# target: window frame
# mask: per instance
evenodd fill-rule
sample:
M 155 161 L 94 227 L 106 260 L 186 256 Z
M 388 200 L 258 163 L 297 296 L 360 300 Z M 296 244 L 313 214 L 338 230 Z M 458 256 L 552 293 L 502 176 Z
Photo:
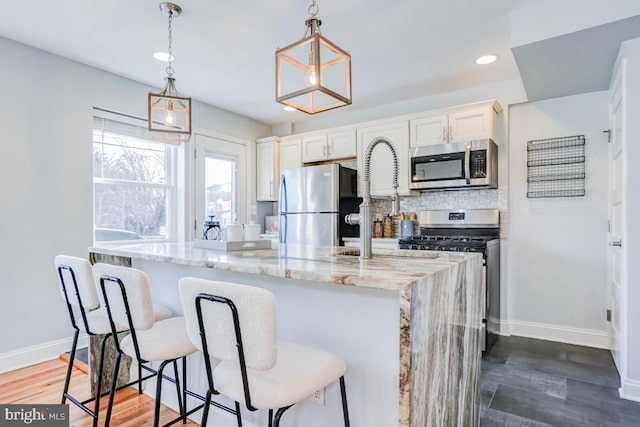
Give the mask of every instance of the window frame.
M 111 244 L 141 243 L 140 240 L 95 241 L 95 235 L 96 225 L 95 220 L 96 216 L 95 207 L 96 184 L 117 185 L 119 184 L 137 186 L 148 188 L 164 189 L 166 193 L 166 223 L 167 231 L 166 238 L 150 239 L 144 242 L 149 243 L 162 243 L 179 241 L 181 234 L 180 216 L 178 210 L 179 201 L 184 200 L 183 187 L 180 183 L 184 180 L 184 172 L 180 172 L 185 170 L 180 164 L 183 148 L 179 145 L 168 142 L 155 140 L 139 136 L 139 138 L 165 147 L 165 177 L 167 182 L 163 183 L 144 182 L 132 180 L 125 180 L 110 178 L 96 177 L 92 166 L 92 243 L 97 246 Z M 95 124 L 96 119 L 105 120 L 138 127 L 142 132 L 147 131 L 146 120 L 132 116 L 108 112 L 94 107 L 92 114 L 91 139 L 92 147 L 96 144 L 94 136 L 96 130 L 100 131 Z M 132 136 L 122 133 L 125 138 Z M 110 132 L 118 134 L 115 130 Z M 94 152 L 92 148 L 92 157 Z

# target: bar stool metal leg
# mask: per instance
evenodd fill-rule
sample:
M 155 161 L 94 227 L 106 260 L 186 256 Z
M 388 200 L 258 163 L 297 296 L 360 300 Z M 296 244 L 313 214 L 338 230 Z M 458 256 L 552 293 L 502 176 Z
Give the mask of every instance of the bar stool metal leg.
M 70 353 L 70 357 L 67 370 L 61 403 L 64 404 L 66 401 L 72 370 L 76 352 L 77 345 L 79 334 L 79 329 L 76 329 L 74 335 L 72 346 Z
M 343 410 L 343 414 L 345 427 L 350 427 L 350 423 L 347 403 L 346 390 L 346 389 L 344 377 L 344 376 L 340 377 L 340 385 L 342 404 Z

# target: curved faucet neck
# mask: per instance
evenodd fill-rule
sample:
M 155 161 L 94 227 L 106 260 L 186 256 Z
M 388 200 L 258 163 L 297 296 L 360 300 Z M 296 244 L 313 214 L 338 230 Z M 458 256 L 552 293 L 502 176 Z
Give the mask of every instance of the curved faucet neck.
M 364 156 L 363 179 L 363 198 L 370 199 L 370 176 L 371 158 L 374 148 L 380 144 L 384 144 L 389 147 L 393 157 L 393 168 L 392 185 L 394 189 L 394 192 L 397 192 L 398 184 L 398 157 L 396 149 L 390 141 L 383 137 L 376 137 L 368 146 Z
M 393 156 L 393 169 L 392 184 L 394 193 L 392 197 L 392 215 L 395 216 L 399 210 L 398 181 L 398 156 L 395 148 L 389 140 L 383 137 L 376 137 L 368 146 L 365 153 L 364 158 L 362 182 L 363 182 L 363 201 L 360 207 L 360 259 L 366 259 L 371 258 L 372 232 L 371 205 L 370 200 L 371 196 L 370 189 L 370 172 L 372 152 L 377 145 L 384 144 L 388 146 Z

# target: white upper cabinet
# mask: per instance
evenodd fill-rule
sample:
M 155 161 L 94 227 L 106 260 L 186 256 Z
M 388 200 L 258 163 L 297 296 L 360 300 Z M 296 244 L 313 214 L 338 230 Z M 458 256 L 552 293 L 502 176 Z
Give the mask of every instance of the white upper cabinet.
M 362 191 L 362 178 L 365 152 L 370 143 L 378 137 L 382 137 L 388 140 L 395 148 L 398 160 L 398 194 L 403 195 L 414 196 L 419 194 L 409 190 L 409 122 L 405 121 L 366 127 L 357 129 L 357 154 L 358 170 L 360 174 L 360 191 Z M 393 192 L 392 180 L 393 176 L 393 155 L 386 144 L 380 143 L 373 150 L 370 163 L 370 187 L 372 196 L 391 196 Z
M 304 163 L 309 162 L 322 161 L 327 159 L 327 141 L 326 134 L 317 134 L 319 135 L 306 136 L 302 138 L 302 157 Z
M 411 120 L 410 121 L 410 146 L 413 147 L 423 146 L 439 144 L 447 142 L 448 128 L 448 115 L 437 115 Z
M 345 131 L 338 131 L 302 137 L 302 159 L 304 163 L 323 161 L 356 157 L 356 134 L 355 130 L 347 130 Z
M 282 139 L 279 144 L 279 161 L 280 171 L 285 169 L 298 168 L 303 166 L 301 144 L 301 138 L 298 137 L 293 139 Z
M 356 140 L 356 130 L 354 129 L 342 131 L 330 132 L 327 135 L 327 147 L 329 159 L 339 159 L 357 157 Z
M 450 131 L 449 138 L 449 142 L 465 141 L 483 139 L 489 138 L 495 141 L 495 135 L 497 119 L 497 113 L 491 105 L 486 107 L 475 108 L 458 112 L 449 113 L 449 125 Z
M 497 123 L 497 116 L 500 108 L 496 102 L 479 105 L 458 108 L 446 114 L 431 115 L 410 120 L 410 147 L 416 147 L 453 142 L 475 140 L 488 138 L 496 141 Z
M 278 201 L 279 179 L 279 165 L 278 138 L 264 138 L 256 142 L 256 197 L 258 201 Z

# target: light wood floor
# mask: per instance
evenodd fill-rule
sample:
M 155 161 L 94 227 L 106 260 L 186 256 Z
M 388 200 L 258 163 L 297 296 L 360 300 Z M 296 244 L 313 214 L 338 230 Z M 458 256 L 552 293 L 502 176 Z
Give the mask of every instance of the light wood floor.
M 12 403 L 18 404 L 31 403 L 35 404 L 60 403 L 67 366 L 67 361 L 57 359 L 0 375 L 0 402 L 5 404 Z M 138 394 L 137 389 L 130 387 L 118 392 L 115 399 L 111 422 L 111 426 L 126 427 L 151 426 L 153 422 L 154 399 L 144 394 Z M 74 368 L 69 391 L 73 396 L 82 400 L 89 398 L 88 381 L 87 374 L 78 368 Z M 70 403 L 70 426 L 91 426 L 93 421 L 91 417 L 85 413 L 75 405 Z M 161 409 L 161 417 L 160 424 L 166 423 L 179 415 L 163 405 Z M 100 425 L 103 425 L 108 398 L 104 397 L 101 401 L 100 408 Z M 188 422 L 186 426 L 199 426 L 195 423 Z M 175 426 L 184 425 L 178 421 Z

